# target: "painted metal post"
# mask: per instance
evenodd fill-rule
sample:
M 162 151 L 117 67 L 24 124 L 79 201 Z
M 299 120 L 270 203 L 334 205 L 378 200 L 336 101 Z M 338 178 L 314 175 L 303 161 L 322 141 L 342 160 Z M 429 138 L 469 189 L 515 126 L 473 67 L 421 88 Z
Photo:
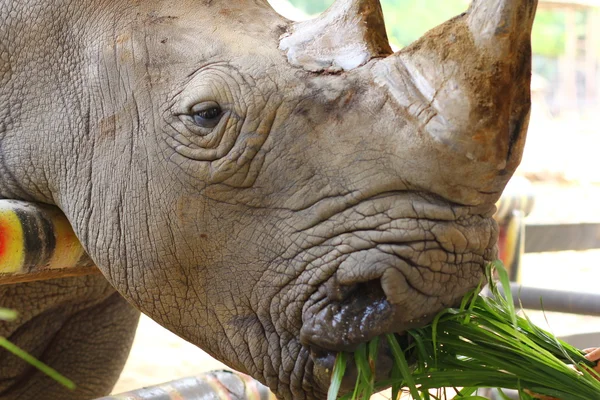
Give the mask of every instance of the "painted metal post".
M 527 179 L 520 177 L 514 177 L 512 181 L 508 184 L 506 190 L 497 204 L 497 211 L 494 217 L 498 223 L 500 229 L 499 236 L 499 257 L 504 263 L 508 270 L 511 281 L 516 282 L 520 281 L 521 260 L 525 250 L 525 219 L 533 209 L 534 203 L 533 191 L 530 183 Z
M 122 394 L 105 397 L 97 400 L 217 400 L 276 400 L 275 396 L 270 392 L 268 388 L 246 375 L 229 371 L 215 371 L 201 375 L 187 378 L 151 387 L 136 390 Z
M 11 200 L 0 200 L 0 284 L 6 284 L 100 273 L 79 242 L 66 218 L 58 208 L 50 206 Z

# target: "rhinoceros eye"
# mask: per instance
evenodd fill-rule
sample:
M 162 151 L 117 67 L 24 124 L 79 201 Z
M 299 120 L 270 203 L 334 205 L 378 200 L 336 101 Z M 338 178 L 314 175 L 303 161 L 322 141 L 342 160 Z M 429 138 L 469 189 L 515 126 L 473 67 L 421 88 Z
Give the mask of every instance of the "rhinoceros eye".
M 216 126 L 220 120 L 222 115 L 222 109 L 217 103 L 213 102 L 207 102 L 205 103 L 199 104 L 193 107 L 191 111 L 191 115 L 194 122 L 197 125 L 204 128 L 212 128 Z

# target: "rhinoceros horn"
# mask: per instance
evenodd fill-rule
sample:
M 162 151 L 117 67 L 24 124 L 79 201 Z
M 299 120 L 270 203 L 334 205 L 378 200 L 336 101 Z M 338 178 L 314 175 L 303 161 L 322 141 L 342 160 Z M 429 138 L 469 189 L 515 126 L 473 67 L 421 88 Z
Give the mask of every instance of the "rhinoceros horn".
M 486 170 L 491 183 L 493 177 L 515 169 L 522 153 L 530 108 L 531 50 L 530 36 L 538 0 L 475 0 L 466 13 L 432 30 L 412 45 L 387 58 L 378 64 L 374 70 L 378 83 L 389 88 L 399 104 L 421 123 L 421 128 L 438 142 Z
M 289 62 L 294 65 L 315 72 L 337 72 L 343 70 L 351 70 L 364 64 L 373 58 L 387 56 L 392 54 L 385 28 L 383 14 L 379 0 L 337 0 L 329 9 L 318 17 L 314 19 L 293 24 L 290 30 L 282 39 L 280 43 L 280 48 L 287 52 Z
M 468 25 L 477 46 L 481 49 L 485 49 L 498 59 L 505 57 L 515 57 L 517 52 L 530 42 L 532 26 L 537 6 L 537 0 L 508 0 L 496 1 L 474 0 L 469 9 L 467 15 Z

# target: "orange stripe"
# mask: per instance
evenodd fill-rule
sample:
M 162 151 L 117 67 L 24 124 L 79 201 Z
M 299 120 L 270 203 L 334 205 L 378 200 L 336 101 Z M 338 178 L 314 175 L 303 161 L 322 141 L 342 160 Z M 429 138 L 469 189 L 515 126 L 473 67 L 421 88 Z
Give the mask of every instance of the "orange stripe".
M 206 382 L 214 391 L 219 397 L 217 397 L 221 400 L 232 400 L 231 396 L 229 394 L 229 390 L 226 389 L 220 381 L 211 375 L 208 375 L 208 374 L 203 377 Z
M 516 252 L 518 251 L 518 243 L 520 235 L 521 217 L 515 213 L 513 216 L 505 226 L 504 251 L 504 259 L 502 260 L 507 267 L 510 276 L 512 266 L 515 258 L 517 256 Z
M 182 394 L 175 388 L 171 385 L 170 384 L 166 384 L 161 386 L 169 395 L 170 396 L 170 400 L 186 400 Z

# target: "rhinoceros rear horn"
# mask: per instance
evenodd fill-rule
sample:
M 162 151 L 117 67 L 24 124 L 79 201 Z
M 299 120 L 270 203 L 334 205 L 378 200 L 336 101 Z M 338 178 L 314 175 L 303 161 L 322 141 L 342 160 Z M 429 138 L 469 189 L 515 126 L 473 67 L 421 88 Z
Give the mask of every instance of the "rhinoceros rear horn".
M 353 69 L 363 65 L 373 58 L 388 56 L 393 53 L 390 46 L 385 28 L 383 14 L 379 0 L 337 0 L 328 10 L 315 19 L 294 24 L 281 40 L 280 48 L 287 52 L 289 62 L 294 65 L 315 72 L 336 72 Z
M 477 47 L 490 53 L 493 57 L 500 58 L 513 55 L 524 42 L 529 42 L 537 5 L 537 0 L 474 0 L 467 13 L 467 22 Z

